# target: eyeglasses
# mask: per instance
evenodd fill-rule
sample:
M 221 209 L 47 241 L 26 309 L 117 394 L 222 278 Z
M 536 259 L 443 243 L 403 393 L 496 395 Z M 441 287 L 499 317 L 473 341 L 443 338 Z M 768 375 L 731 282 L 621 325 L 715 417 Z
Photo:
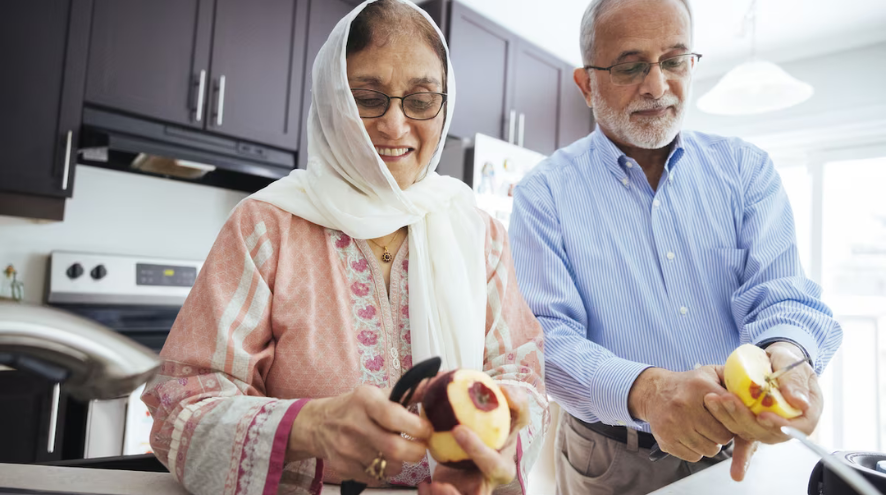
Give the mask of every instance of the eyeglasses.
M 694 70 L 703 55 L 694 53 L 689 53 L 665 59 L 655 63 L 647 62 L 626 62 L 607 67 L 585 66 L 584 69 L 593 69 L 609 72 L 612 84 L 618 86 L 627 86 L 641 83 L 654 65 L 658 65 L 667 80 L 683 79 L 689 76 Z
M 378 91 L 365 89 L 351 89 L 361 118 L 378 118 L 383 116 L 389 108 L 392 99 L 400 99 L 402 111 L 406 117 L 415 120 L 429 120 L 435 118 L 439 113 L 448 98 L 446 93 L 423 92 L 414 93 L 399 97 L 389 96 Z

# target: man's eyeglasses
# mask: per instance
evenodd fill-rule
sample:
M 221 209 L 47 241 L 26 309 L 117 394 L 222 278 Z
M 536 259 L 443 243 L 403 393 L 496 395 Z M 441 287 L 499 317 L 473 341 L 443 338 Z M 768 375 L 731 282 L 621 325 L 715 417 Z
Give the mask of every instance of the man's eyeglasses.
M 351 89 L 361 118 L 378 118 L 383 116 L 389 108 L 392 99 L 400 99 L 402 111 L 406 117 L 415 120 L 429 120 L 435 118 L 439 113 L 448 98 L 446 93 L 423 92 L 414 93 L 399 97 L 389 96 L 378 91 L 366 89 Z
M 661 71 L 668 80 L 687 78 L 692 73 L 703 55 L 694 53 L 689 53 L 665 59 L 655 63 L 647 62 L 629 62 L 621 63 L 608 67 L 585 66 L 584 69 L 593 69 L 609 72 L 612 84 L 618 86 L 627 86 L 641 83 L 654 65 L 658 65 Z

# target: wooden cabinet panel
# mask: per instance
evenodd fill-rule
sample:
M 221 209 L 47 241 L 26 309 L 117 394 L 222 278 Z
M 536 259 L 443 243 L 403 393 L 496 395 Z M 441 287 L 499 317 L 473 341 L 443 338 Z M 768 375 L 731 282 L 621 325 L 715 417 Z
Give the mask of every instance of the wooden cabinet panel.
M 588 107 L 583 95 L 573 79 L 574 68 L 570 66 L 565 66 L 562 82 L 560 109 L 560 120 L 557 148 L 564 147 L 590 134 L 594 128 L 594 122 L 592 110 Z
M 0 160 L 0 192 L 37 195 L 47 197 L 69 197 L 73 188 L 73 179 L 82 102 L 91 6 L 91 0 L 13 0 L 0 3 L 0 66 L 7 68 L 0 80 L 0 140 L 4 154 Z
M 212 110 L 208 120 L 208 129 L 231 136 L 289 149 L 297 149 L 298 145 L 305 35 L 307 16 L 307 2 L 303 0 L 264 0 L 260 2 L 244 2 L 240 0 L 217 0 L 211 61 L 212 73 Z
M 312 96 L 311 90 L 312 86 L 312 70 L 315 59 L 320 49 L 337 23 L 354 8 L 345 0 L 324 0 L 320 1 L 314 0 L 311 4 L 308 26 L 303 90 L 302 99 L 300 124 L 301 128 L 298 158 L 298 168 L 306 168 L 308 154 L 307 143 L 307 123 Z
M 449 30 L 449 43 L 453 68 L 457 83 L 456 104 L 450 134 L 464 138 L 471 138 L 478 132 L 504 140 L 508 139 L 508 126 L 507 117 L 510 113 L 508 93 L 508 85 L 511 78 L 511 61 L 516 40 L 511 34 L 480 15 L 458 3 L 452 3 Z
M 209 55 L 214 5 L 213 0 L 97 0 L 94 11 L 87 81 L 86 100 L 91 103 L 176 124 L 198 127 L 204 127 L 209 71 Z M 200 87 L 201 74 L 205 83 Z
M 548 155 L 554 152 L 557 148 L 561 83 L 563 68 L 562 62 L 526 43 L 522 43 L 517 51 L 515 76 L 512 83 L 514 98 L 513 106 L 518 113 L 517 136 L 515 143 L 529 149 Z

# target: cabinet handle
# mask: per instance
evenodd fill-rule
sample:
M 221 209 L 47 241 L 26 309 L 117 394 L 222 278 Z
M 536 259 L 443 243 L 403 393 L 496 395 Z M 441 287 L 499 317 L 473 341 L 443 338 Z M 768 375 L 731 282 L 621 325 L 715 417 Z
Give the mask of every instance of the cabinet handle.
M 222 74 L 219 79 L 218 92 L 218 101 L 216 119 L 216 125 L 220 127 L 223 123 L 223 119 L 225 96 L 226 77 Z
M 65 158 L 64 165 L 62 183 L 62 190 L 65 191 L 68 189 L 68 183 L 70 166 L 72 147 L 72 143 L 73 131 L 69 130 L 67 133 L 66 144 Z
M 60 383 L 55 383 L 53 387 L 51 407 L 51 413 L 49 426 L 47 452 L 51 454 L 55 449 L 55 440 L 57 428 L 58 414 L 59 405 L 60 387 Z
M 202 121 L 204 102 L 205 89 L 206 75 L 206 70 L 201 70 L 200 73 L 198 82 L 196 111 L 195 116 L 195 121 L 200 122 Z
M 519 114 L 518 129 L 518 135 L 517 146 L 523 147 L 524 140 L 525 120 L 525 114 L 521 113 Z
M 516 110 L 511 110 L 509 116 L 509 124 L 508 139 L 508 143 L 514 144 L 515 131 L 516 119 Z

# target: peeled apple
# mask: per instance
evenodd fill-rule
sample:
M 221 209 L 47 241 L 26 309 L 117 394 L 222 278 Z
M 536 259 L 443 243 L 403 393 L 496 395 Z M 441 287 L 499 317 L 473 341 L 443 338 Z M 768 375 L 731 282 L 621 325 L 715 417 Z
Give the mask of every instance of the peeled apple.
M 434 429 L 428 444 L 429 451 L 435 460 L 450 467 L 469 469 L 476 467 L 467 454 L 458 444 L 451 431 L 456 425 L 463 425 L 475 432 L 486 445 L 495 450 L 501 449 L 506 442 L 510 432 L 510 412 L 506 398 L 500 388 L 487 374 L 480 371 L 464 369 L 449 372 L 436 378 L 429 384 L 422 401 L 422 414 L 428 418 Z
M 770 411 L 782 417 L 789 419 L 799 416 L 803 413 L 789 404 L 780 392 L 776 382 L 769 386 L 766 381 L 766 377 L 772 374 L 771 362 L 765 350 L 751 344 L 744 344 L 737 348 L 727 359 L 724 372 L 725 382 L 727 390 L 738 396 L 746 406 L 750 408 L 753 413 L 757 415 L 764 411 Z M 766 386 L 770 387 L 767 393 Z

